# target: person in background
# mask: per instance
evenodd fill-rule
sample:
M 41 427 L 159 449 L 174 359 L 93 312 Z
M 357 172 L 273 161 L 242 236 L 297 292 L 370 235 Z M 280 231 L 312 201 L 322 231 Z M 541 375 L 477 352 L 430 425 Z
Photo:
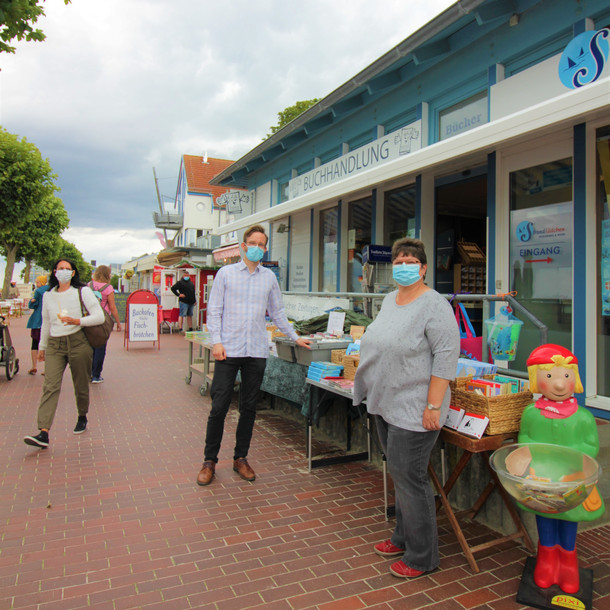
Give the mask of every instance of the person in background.
M 196 301 L 195 287 L 192 281 L 188 269 L 182 270 L 182 278 L 171 286 L 171 290 L 175 295 L 179 297 L 179 326 L 182 331 L 183 325 L 183 320 L 186 319 L 187 325 L 189 331 L 193 331 L 193 312 Z
M 8 297 L 10 299 L 20 298 L 20 293 L 15 281 L 11 281 L 10 284 L 9 292 Z
M 47 276 L 41 275 L 36 278 L 35 283 L 35 290 L 33 295 L 29 302 L 29 309 L 33 310 L 27 321 L 26 327 L 30 329 L 31 338 L 32 340 L 31 349 L 32 368 L 27 372 L 31 375 L 37 374 L 38 350 L 41 333 L 42 319 L 42 310 L 43 296 L 49 289 L 47 282 Z
M 277 280 L 273 272 L 259 264 L 266 252 L 267 236 L 263 227 L 256 225 L 246 230 L 241 247 L 244 254 L 242 261 L 222 267 L 215 277 L 207 307 L 207 325 L 213 346 L 212 353 L 215 360 L 214 374 L 211 389 L 212 406 L 208 417 L 205 444 L 203 465 L 197 477 L 197 483 L 202 486 L 210 484 L 214 476 L 223 434 L 225 418 L 230 405 L 237 373 L 241 370 L 241 386 L 239 394 L 239 418 L 236 433 L 236 442 L 233 454 L 233 469 L 245 481 L 254 481 L 256 477 L 247 460 L 256 414 L 256 408 L 269 350 L 265 318 L 266 311 L 281 331 L 300 346 L 309 347 L 310 339 L 299 338 L 286 317 Z
M 355 377 L 353 402 L 356 406 L 365 400 L 369 412 L 375 416 L 375 424 L 395 487 L 396 525 L 391 538 L 374 546 L 374 551 L 384 557 L 402 557 L 390 566 L 390 573 L 396 577 L 413 578 L 438 568 L 439 562 L 438 537 L 434 496 L 427 475 L 427 469 L 431 453 L 448 414 L 450 398 L 449 381 L 455 378 L 460 348 L 460 337 L 453 310 L 445 298 L 424 284 L 428 261 L 421 240 L 404 238 L 395 242 L 392 248 L 393 277 L 399 287 L 384 298 L 381 309 L 374 322 L 369 325 L 361 340 L 360 363 Z
M 88 285 L 92 290 L 98 293 L 101 297 L 101 306 L 112 316 L 116 323 L 116 330 L 120 332 L 121 326 L 118 311 L 115 304 L 114 289 L 110 283 L 111 279 L 111 267 L 104 265 L 100 265 L 96 269 L 92 276 L 92 280 Z M 104 380 L 101 376 L 106 353 L 107 343 L 102 346 L 94 349 L 93 354 L 91 377 L 91 382 L 95 384 L 102 383 Z
M 104 313 L 97 298 L 90 289 L 81 283 L 76 265 L 70 260 L 60 259 L 53 266 L 49 283 L 49 290 L 43 298 L 41 334 L 38 359 L 45 362 L 46 374 L 38 410 L 38 434 L 24 437 L 24 443 L 43 449 L 49 447 L 49 431 L 53 422 L 61 389 L 63 375 L 67 365 L 70 366 L 78 413 L 78 418 L 73 434 L 81 434 L 86 430 L 89 405 L 89 379 L 91 368 L 93 350 L 80 326 L 96 326 L 104 322 Z M 79 293 L 81 289 L 82 300 L 88 313 L 83 314 Z

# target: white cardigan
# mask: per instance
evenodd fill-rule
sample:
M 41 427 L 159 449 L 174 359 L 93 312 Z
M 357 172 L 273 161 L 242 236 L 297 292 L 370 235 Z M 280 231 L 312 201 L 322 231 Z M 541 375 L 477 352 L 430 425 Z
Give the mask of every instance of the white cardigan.
M 79 331 L 81 326 L 94 326 L 104 323 L 104 313 L 98 300 L 89 287 L 82 287 L 82 296 L 85 307 L 89 314 L 83 317 L 78 290 L 71 285 L 69 290 L 59 293 L 56 288 L 44 293 L 43 298 L 41 335 L 39 346 L 40 351 L 46 350 L 49 336 L 56 337 L 68 336 Z M 71 317 L 80 319 L 80 325 L 64 325 L 59 318 L 60 313 Z

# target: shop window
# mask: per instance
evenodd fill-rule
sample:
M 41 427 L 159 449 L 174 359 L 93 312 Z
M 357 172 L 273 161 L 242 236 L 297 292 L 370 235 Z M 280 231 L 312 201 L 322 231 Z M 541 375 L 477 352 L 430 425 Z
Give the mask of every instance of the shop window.
M 348 209 L 348 245 L 347 243 L 348 261 L 348 291 L 353 292 L 362 292 L 362 251 L 364 246 L 371 243 L 372 230 L 372 197 L 369 196 L 362 199 L 350 202 Z
M 337 266 L 338 250 L 338 207 L 334 207 L 320 212 L 320 230 L 321 234 L 320 247 L 320 276 L 321 290 L 325 292 L 336 292 L 338 272 Z
M 391 246 L 398 239 L 405 237 L 416 237 L 415 228 L 415 215 L 416 189 L 415 185 L 409 185 L 398 189 L 386 192 L 384 198 L 384 236 L 383 245 Z
M 566 158 L 510 173 L 510 291 L 516 291 L 516 299 L 548 327 L 548 342 L 572 347 L 573 204 L 572 181 L 572 159 Z M 526 320 L 519 339 L 517 358 L 511 365 L 518 370 L 526 370 L 525 361 L 533 349 L 539 345 L 539 331 Z
M 482 125 L 488 122 L 488 105 L 487 92 L 484 91 L 444 110 L 439 113 L 439 140 L 444 140 Z
M 596 302 L 598 303 L 597 326 L 597 396 L 610 397 L 610 379 L 608 373 L 610 369 L 610 125 L 598 131 L 596 144 L 597 152 L 597 223 L 597 284 L 598 288 Z
M 279 184 L 279 203 L 283 203 L 289 199 L 289 182 L 287 181 Z

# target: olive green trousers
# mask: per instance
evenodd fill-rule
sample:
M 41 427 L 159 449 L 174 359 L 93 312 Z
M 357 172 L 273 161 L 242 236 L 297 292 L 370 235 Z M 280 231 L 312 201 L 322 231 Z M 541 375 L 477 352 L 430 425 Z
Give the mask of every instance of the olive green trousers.
M 88 413 L 89 405 L 89 386 L 91 375 L 93 349 L 87 340 L 84 331 L 80 330 L 74 334 L 62 337 L 50 337 L 45 352 L 45 374 L 42 395 L 38 410 L 38 429 L 51 429 L 57 407 L 65 368 L 69 364 L 73 383 L 78 415 L 83 416 Z

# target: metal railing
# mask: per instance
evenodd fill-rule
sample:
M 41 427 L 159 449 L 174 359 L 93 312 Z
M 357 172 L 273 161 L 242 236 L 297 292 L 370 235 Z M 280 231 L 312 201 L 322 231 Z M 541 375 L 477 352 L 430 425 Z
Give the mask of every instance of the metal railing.
M 507 294 L 502 295 L 458 293 L 459 294 L 442 294 L 451 302 L 455 301 L 462 302 L 482 302 L 482 320 L 490 319 L 491 311 L 490 303 L 495 302 L 505 302 L 517 313 L 530 322 L 538 329 L 540 337 L 540 346 L 548 342 L 548 327 L 513 297 Z M 350 308 L 354 309 L 354 303 L 359 301 L 371 304 L 373 300 L 383 299 L 388 295 L 384 293 L 327 292 L 286 292 L 281 293 L 285 295 L 307 297 L 313 296 L 331 298 L 347 298 L 350 302 Z M 486 333 L 482 331 L 482 346 L 483 360 L 487 362 L 489 353 Z M 510 369 L 510 375 L 528 380 L 528 372 Z M 373 311 L 373 307 L 368 307 L 369 311 Z

